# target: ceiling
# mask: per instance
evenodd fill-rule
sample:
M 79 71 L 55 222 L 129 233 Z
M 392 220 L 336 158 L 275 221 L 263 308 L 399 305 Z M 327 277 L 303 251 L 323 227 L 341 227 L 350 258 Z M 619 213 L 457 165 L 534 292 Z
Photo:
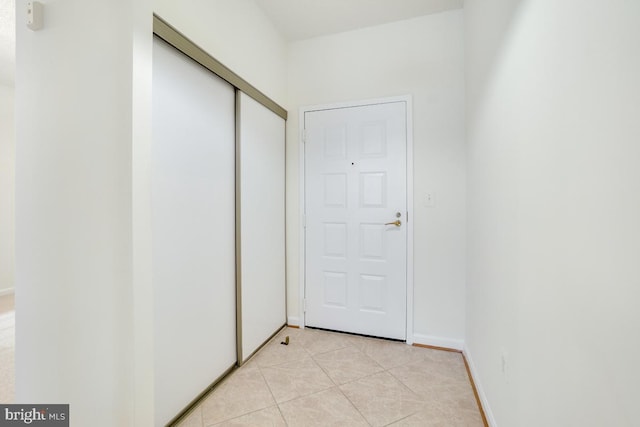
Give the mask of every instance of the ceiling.
M 368 27 L 463 7 L 464 0 L 254 0 L 263 10 L 287 41 L 293 41 Z
M 15 60 L 15 0 L 0 0 L 0 84 L 13 85 L 14 80 Z
M 463 0 L 254 0 L 270 19 L 278 30 L 287 41 L 293 41 L 352 30 L 392 22 L 463 7 Z M 15 76 L 15 0 L 0 0 L 0 83 L 13 85 Z

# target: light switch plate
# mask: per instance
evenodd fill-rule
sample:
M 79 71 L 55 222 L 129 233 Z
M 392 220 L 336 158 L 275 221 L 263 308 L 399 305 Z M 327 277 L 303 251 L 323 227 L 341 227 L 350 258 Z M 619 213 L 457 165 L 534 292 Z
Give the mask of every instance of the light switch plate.
M 435 198 L 433 194 L 434 193 L 427 193 L 424 195 L 423 202 L 423 206 L 426 207 L 430 208 L 435 207 Z

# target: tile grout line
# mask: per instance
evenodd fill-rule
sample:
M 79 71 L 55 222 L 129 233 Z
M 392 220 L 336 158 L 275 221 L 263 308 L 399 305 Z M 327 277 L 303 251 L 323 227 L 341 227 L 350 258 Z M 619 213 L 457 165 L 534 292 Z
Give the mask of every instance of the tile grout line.
M 282 411 L 281 404 L 291 402 L 299 399 L 304 398 L 320 393 L 334 387 L 321 390 L 317 392 L 302 396 L 299 396 L 295 398 L 281 402 L 278 402 L 271 388 L 262 371 L 263 367 L 256 362 L 258 368 L 275 402 L 275 406 L 276 406 L 283 420 L 288 427 L 289 423 L 284 415 Z M 299 346 L 306 352 L 307 356 L 318 368 L 322 370 L 330 381 L 336 386 L 335 382 L 332 379 L 323 369 L 321 366 L 319 366 L 308 349 L 302 344 Z M 294 360 L 263 368 L 276 368 L 291 362 L 299 361 L 305 359 L 303 358 Z
M 409 391 L 419 397 L 419 402 L 422 406 L 426 403 L 422 397 L 412 390 L 405 384 L 393 375 L 392 373 L 385 370 L 386 371 L 376 372 L 368 375 L 338 386 L 338 388 L 340 391 L 358 411 L 369 425 L 372 425 L 356 405 L 344 392 L 341 387 L 348 384 L 352 384 L 361 380 L 385 373 L 388 373 L 391 377 L 397 381 Z M 412 416 L 420 412 L 421 409 L 399 419 L 392 421 L 384 426 L 389 426 Z
M 275 405 L 279 412 L 281 417 L 287 427 L 289 424 L 289 423 L 285 417 L 283 413 L 279 403 L 275 403 L 277 404 Z
M 195 412 L 199 411 L 200 413 L 200 425 L 201 427 L 205 427 L 204 420 L 202 414 L 202 410 L 201 403 L 194 408 L 192 410 L 178 425 L 179 427 L 182 423 L 182 421 L 186 420 L 194 414 Z
M 351 384 L 383 373 L 387 373 L 409 392 L 418 397 L 415 403 L 419 403 L 422 405 L 426 404 L 427 402 L 423 397 L 416 392 L 411 389 L 399 379 L 392 374 L 389 370 L 394 368 L 389 369 L 373 373 L 338 386 L 340 390 L 351 402 L 356 408 L 360 412 L 356 405 L 349 398 L 344 392 L 341 388 L 344 385 Z M 421 410 L 417 410 L 399 419 L 393 421 L 385 425 L 387 426 L 391 425 L 404 419 L 416 414 Z
M 299 400 L 308 398 L 324 392 L 326 392 L 332 389 L 337 389 L 341 392 L 339 389 L 339 386 L 335 385 L 334 386 L 321 390 L 302 396 L 299 396 L 293 399 L 288 400 L 280 403 L 275 404 L 281 409 L 280 406 L 282 405 L 291 403 L 296 401 Z M 286 418 L 285 421 L 286 423 Z
M 262 411 L 269 408 L 273 406 L 277 406 L 277 402 L 276 402 L 270 389 L 268 384 L 264 378 L 261 371 L 260 374 L 268 389 L 272 396 L 275 405 L 271 405 L 253 410 L 247 412 L 231 418 L 224 419 L 216 423 L 212 424 L 205 425 L 204 418 L 202 421 L 203 427 L 213 427 L 229 421 L 237 419 L 247 415 Z M 198 405 L 201 411 L 202 407 Z M 259 371 L 259 366 L 258 369 Z
M 351 345 L 347 347 L 352 347 L 358 353 L 359 353 L 370 360 L 372 362 L 382 369 L 382 371 L 378 371 L 370 374 L 366 374 L 366 375 L 357 379 L 352 380 L 342 384 L 337 384 L 334 380 L 334 383 L 338 386 L 352 382 L 362 378 L 364 378 L 374 374 L 379 373 L 385 370 L 385 368 L 379 363 L 374 359 L 358 348 Z M 337 351 L 345 349 L 346 347 L 343 348 L 334 350 L 332 351 Z M 318 365 L 319 363 L 315 360 L 314 356 L 314 360 Z M 326 353 L 321 353 L 324 354 L 330 353 L 328 352 Z M 328 372 L 326 372 L 328 376 L 329 376 Z M 322 366 L 320 366 L 323 370 Z
M 380 371 L 374 372 L 352 380 L 338 385 L 336 386 L 340 387 L 344 385 L 351 384 L 355 382 L 360 381 L 373 376 L 381 374 L 386 372 L 383 367 L 381 368 L 384 370 Z
M 224 423 L 239 419 L 239 418 L 259 412 L 264 410 L 267 409 L 278 406 L 276 403 L 275 405 L 271 405 L 264 408 L 253 410 L 241 415 L 231 418 L 226 419 L 218 422 L 214 424 L 211 424 L 205 425 L 203 420 L 203 427 L 213 427 L 218 426 Z M 285 422 L 286 424 L 286 419 Z
M 419 412 L 415 412 L 413 413 L 408 415 L 397 420 L 393 421 L 390 423 L 385 425 L 384 427 L 388 427 L 400 422 L 409 418 L 418 413 Z
M 402 381 L 402 380 L 391 372 L 394 368 L 407 367 L 411 370 L 410 365 L 420 362 L 423 358 L 416 359 L 409 357 L 405 362 L 391 365 L 387 369 L 386 364 L 384 366 L 375 358 L 367 353 L 367 347 L 362 347 L 362 343 L 353 341 L 345 345 L 343 340 L 339 340 L 340 347 L 312 354 L 311 350 L 308 348 L 310 335 L 307 335 L 304 339 L 301 334 L 296 338 L 300 338 L 299 343 L 299 348 L 302 348 L 304 356 L 299 357 L 269 366 L 262 366 L 256 362 L 256 367 L 263 381 L 266 385 L 275 404 L 248 412 L 229 419 L 221 421 L 213 425 L 217 426 L 222 423 L 237 419 L 276 406 L 283 421 L 288 427 L 289 423 L 285 417 L 282 406 L 286 404 L 296 409 L 296 401 L 314 396 L 324 392 L 327 392 L 333 388 L 337 388 L 339 393 L 343 396 L 362 418 L 367 425 L 372 425 L 362 412 L 349 397 L 341 387 L 368 379 L 376 375 L 387 373 L 395 382 L 400 384 L 401 389 L 418 398 L 417 402 L 422 408 L 429 401 Z M 278 368 L 288 364 L 304 361 L 308 357 L 314 366 L 328 378 L 332 386 L 315 392 L 304 395 L 300 395 L 291 399 L 280 402 L 277 401 L 272 389 L 264 374 L 264 370 Z M 318 361 L 315 357 L 321 357 L 329 353 L 347 349 L 350 347 L 354 348 L 353 355 L 359 354 L 367 359 L 381 370 L 367 374 L 361 377 L 353 379 L 342 384 L 338 384 L 329 373 Z M 423 409 L 418 410 L 384 425 L 389 426 L 413 416 Z M 455 351 L 461 355 L 461 360 L 467 368 L 467 374 L 469 373 L 464 354 Z M 450 360 L 432 360 L 435 364 L 443 363 L 448 365 Z M 431 348 L 431 350 L 441 351 L 446 349 Z M 480 412 L 484 422 L 484 415 L 480 406 Z M 393 357 L 394 353 L 389 354 L 393 360 L 398 359 Z M 472 382 L 471 386 L 475 394 L 474 384 Z M 328 333 L 324 336 L 332 337 L 332 334 Z M 277 342 L 278 337 L 274 337 L 273 341 Z M 286 332 L 280 336 L 281 339 L 286 333 Z M 386 360 L 383 356 L 380 360 Z M 203 419 L 202 421 L 203 427 L 205 426 Z M 346 372 L 353 372 L 351 369 Z M 362 364 L 356 364 L 357 367 Z
M 369 421 L 351 399 L 344 393 L 340 387 L 341 386 L 337 386 L 338 391 L 343 395 L 352 406 L 360 415 L 366 423 L 370 426 L 372 426 L 372 425 Z
M 331 376 L 327 370 L 321 365 L 318 362 L 312 354 L 311 358 L 316 365 L 317 366 L 318 366 L 329 379 L 334 385 L 335 387 L 339 387 L 339 386 L 336 382 Z
M 305 348 L 309 354 L 313 356 L 318 355 L 320 355 L 330 353 L 334 351 L 342 350 L 349 347 L 353 347 L 352 345 L 348 344 L 348 345 L 330 350 L 317 352 L 318 353 L 310 353 L 310 351 Z
M 374 372 L 341 384 L 335 384 L 340 392 L 351 404 L 369 425 L 372 425 L 358 407 L 346 394 L 341 387 L 343 386 L 367 379 L 368 378 L 384 373 L 388 373 L 394 379 L 403 387 L 408 391 L 419 398 L 417 402 L 421 404 L 425 403 L 424 399 L 411 389 L 405 384 L 388 371 L 403 364 L 398 365 L 388 369 L 383 366 L 376 360 L 365 352 L 358 348 L 354 347 L 356 351 L 366 357 L 379 367 L 381 371 Z M 408 415 L 392 422 L 386 425 L 390 425 L 416 414 L 419 411 L 415 411 Z
M 428 401 L 422 396 L 420 394 L 413 390 L 406 384 L 400 379 L 395 376 L 390 370 L 396 368 L 390 368 L 389 370 L 385 371 L 387 373 L 406 389 L 406 390 L 410 392 L 414 395 L 417 396 L 419 401 L 424 404 Z M 414 414 L 416 413 L 418 412 L 414 412 Z
M 262 378 L 264 383 L 266 384 L 267 388 L 268 389 L 275 404 L 276 405 L 278 405 L 278 402 L 271 388 L 271 387 L 265 377 L 261 366 L 257 364 L 257 368 Z
M 268 405 L 268 406 L 249 411 L 234 417 L 224 419 L 212 424 L 206 424 L 204 418 L 204 413 L 202 410 L 204 405 L 208 399 L 214 396 L 226 382 L 230 381 L 240 373 L 247 371 L 247 362 L 243 366 L 235 368 L 231 373 L 224 378 L 212 389 L 211 389 L 193 409 L 194 410 L 199 408 L 202 412 L 202 423 L 203 427 L 212 427 L 228 421 L 234 419 L 265 409 L 274 405 Z M 273 399 L 274 403 L 276 403 L 270 389 L 263 376 L 261 371 L 259 371 L 259 366 L 256 362 L 256 368 L 259 372 L 260 376 L 267 387 Z
M 316 366 L 320 369 L 333 384 L 336 387 L 340 386 L 333 380 L 333 379 L 325 369 L 317 362 L 313 356 L 311 356 L 311 359 Z

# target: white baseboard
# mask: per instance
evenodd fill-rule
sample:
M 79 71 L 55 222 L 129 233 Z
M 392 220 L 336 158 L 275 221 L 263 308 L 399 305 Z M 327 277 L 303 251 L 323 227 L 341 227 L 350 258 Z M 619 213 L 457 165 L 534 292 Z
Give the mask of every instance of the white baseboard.
M 426 345 L 451 349 L 462 351 L 464 345 L 464 341 L 462 340 L 447 338 L 425 335 L 414 333 L 413 336 L 413 343 L 416 344 Z
M 0 296 L 9 295 L 14 293 L 14 288 L 7 288 L 5 289 L 1 289 L 0 292 Z
M 294 316 L 288 316 L 287 320 L 287 324 L 290 326 L 298 326 L 300 325 L 299 318 L 300 317 Z
M 463 347 L 463 352 L 473 379 L 477 393 L 484 411 L 487 422 L 490 427 L 498 427 L 494 417 L 490 406 L 477 373 L 473 359 L 466 345 Z

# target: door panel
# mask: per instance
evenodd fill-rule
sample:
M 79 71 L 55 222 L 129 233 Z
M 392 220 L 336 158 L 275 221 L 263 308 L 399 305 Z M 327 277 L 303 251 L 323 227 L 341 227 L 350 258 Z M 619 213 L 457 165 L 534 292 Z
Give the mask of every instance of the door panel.
M 345 108 L 305 112 L 304 125 L 306 135 L 305 154 L 306 275 L 305 292 L 307 307 L 305 323 L 310 326 L 399 339 L 406 339 L 406 219 L 407 205 L 406 182 L 406 102 L 393 102 Z M 401 225 L 384 225 L 398 219 Z
M 275 332 L 286 323 L 285 250 L 285 124 L 284 120 L 245 94 L 239 93 L 238 106 L 240 117 L 238 140 L 240 195 L 240 219 L 238 240 L 241 247 L 240 267 L 241 297 L 241 350 L 243 362 Z
M 153 264 L 155 351 L 155 405 L 157 425 L 165 425 L 215 380 L 236 362 L 236 340 L 235 231 L 233 225 L 235 221 L 235 97 L 234 88 L 162 41 L 155 38 L 153 52 L 153 103 L 152 196 Z

